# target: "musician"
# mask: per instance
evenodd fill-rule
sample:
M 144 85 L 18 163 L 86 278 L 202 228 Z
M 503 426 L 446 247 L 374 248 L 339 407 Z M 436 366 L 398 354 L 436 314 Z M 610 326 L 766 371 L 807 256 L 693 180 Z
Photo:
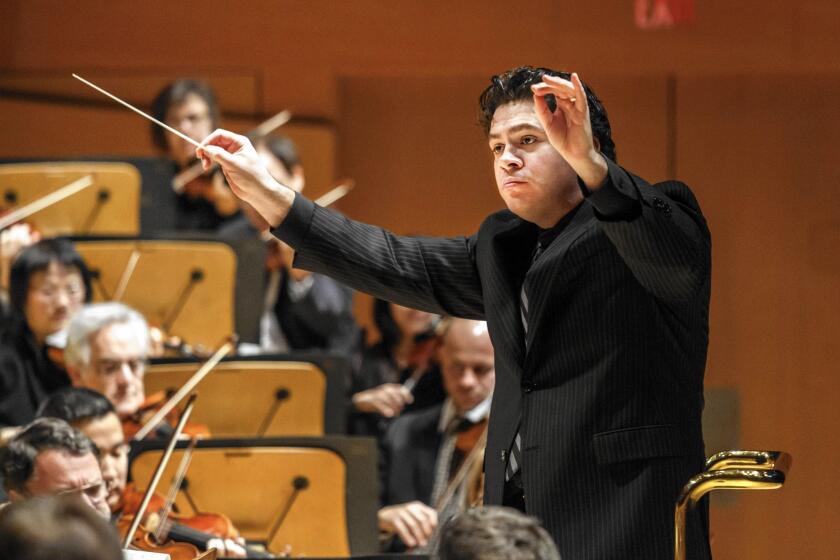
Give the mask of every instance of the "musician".
M 0 558 L 19 560 L 40 560 L 51 559 L 72 560 L 121 560 L 123 555 L 116 531 L 107 521 L 78 500 L 65 496 L 50 496 L 10 504 L 0 512 Z
M 381 338 L 375 343 L 366 347 L 360 356 L 358 365 L 354 367 L 350 391 L 351 409 L 348 423 L 350 434 L 381 437 L 390 419 L 395 418 L 405 411 L 417 410 L 442 403 L 446 396 L 443 387 L 436 351 L 439 340 L 434 330 L 441 320 L 439 315 L 402 306 L 382 300 L 376 299 L 373 308 L 373 319 Z M 410 379 L 409 388 L 405 383 Z
M 485 503 L 509 505 L 538 516 L 564 556 L 575 558 L 669 558 L 673 550 L 673 505 L 684 483 L 705 466 L 702 432 L 703 378 L 707 351 L 710 286 L 710 234 L 696 198 L 686 185 L 675 180 L 652 185 L 615 164 L 615 147 L 604 105 L 577 75 L 541 68 L 519 67 L 494 77 L 480 97 L 481 118 L 499 192 L 508 208 L 487 218 L 474 236 L 445 239 L 400 237 L 375 227 L 348 220 L 315 205 L 270 178 L 246 138 L 217 130 L 197 152 L 206 164 L 222 164 L 230 186 L 274 227 L 273 233 L 296 249 L 296 266 L 327 274 L 353 287 L 410 306 L 451 315 L 487 319 L 497 353 L 499 384 L 488 434 Z M 703 501 L 687 520 L 689 558 L 709 559 L 707 501 Z
M 201 81 L 192 79 L 179 79 L 162 89 L 152 102 L 152 113 L 157 119 L 182 132 L 187 136 L 199 141 L 217 127 L 220 119 L 220 112 L 215 93 L 209 85 Z M 221 173 L 217 171 L 190 182 L 177 197 L 176 220 L 176 229 L 183 230 L 214 231 L 225 225 L 244 219 L 240 213 L 239 203 L 226 185 Z M 150 129 L 153 144 L 172 161 L 175 173 L 190 167 L 196 160 L 193 146 L 181 138 L 166 132 L 155 124 Z
M 443 404 L 403 415 L 393 422 L 386 433 L 382 446 L 380 470 L 383 506 L 377 514 L 380 531 L 396 534 L 409 549 L 426 545 L 439 523 L 444 523 L 436 508 L 449 483 L 469 451 L 458 447 L 459 436 L 476 424 L 487 420 L 495 381 L 494 354 L 485 322 L 455 318 L 445 331 L 439 353 L 443 383 L 448 396 Z M 451 503 L 460 504 L 464 498 L 465 487 L 458 490 Z
M 106 499 L 106 488 L 99 465 L 97 448 L 89 438 L 62 420 L 54 418 L 39 418 L 28 425 L 9 442 L 3 455 L 2 466 L 4 488 L 12 502 L 22 501 L 33 497 L 68 494 L 76 495 L 105 518 L 109 517 L 110 512 Z
M 329 277 L 294 268 L 292 264 L 294 253 L 288 245 L 273 238 L 268 244 L 267 266 L 268 272 L 265 305 L 260 327 L 261 352 L 274 353 L 314 350 L 327 351 L 349 354 L 357 352 L 362 335 L 353 315 L 353 291 Z M 294 143 L 286 137 L 271 135 L 260 139 L 255 146 L 259 157 L 274 178 L 299 192 L 305 188 L 304 170 Z M 259 217 L 251 235 L 256 235 L 258 228 L 265 229 L 264 222 Z M 219 235 L 230 233 L 233 228 L 225 228 Z
M 68 371 L 73 386 L 90 388 L 103 394 L 111 401 L 120 418 L 130 417 L 140 410 L 145 400 L 144 378 L 149 352 L 149 327 L 141 314 L 121 303 L 110 302 L 85 305 L 71 320 L 67 330 L 67 345 L 65 355 Z
M 52 394 L 39 410 L 39 416 L 57 418 L 65 421 L 89 437 L 98 449 L 102 476 L 107 492 L 106 500 L 112 518 L 115 522 L 123 514 L 124 496 L 127 487 L 129 446 L 124 435 L 121 422 L 112 403 L 103 395 L 91 389 L 83 388 L 67 388 Z M 229 539 L 212 538 L 208 540 L 200 539 L 197 542 L 194 538 L 187 541 L 203 549 L 215 548 L 223 555 L 231 557 L 245 557 L 246 553 L 241 544 Z M 178 541 L 177 533 L 169 536 Z
M 121 510 L 123 494 L 127 484 L 129 446 L 126 442 L 122 430 L 122 426 L 113 404 L 101 394 L 91 389 L 69 387 L 53 393 L 39 408 L 38 416 L 44 418 L 57 418 L 66 422 L 89 437 L 98 449 L 100 466 L 106 489 L 106 502 L 112 514 Z
M 535 518 L 527 516 L 515 509 L 495 506 L 486 506 L 471 509 L 455 516 L 442 528 L 440 546 L 437 558 L 441 560 L 560 560 L 560 555 L 550 536 Z
M 44 239 L 22 251 L 12 265 L 10 273 L 10 288 L 11 316 L 2 326 L 0 336 L 0 427 L 24 425 L 34 419 L 37 406 L 52 392 L 71 383 L 62 363 L 65 329 L 71 317 L 91 296 L 90 275 L 82 258 L 69 241 L 62 239 Z

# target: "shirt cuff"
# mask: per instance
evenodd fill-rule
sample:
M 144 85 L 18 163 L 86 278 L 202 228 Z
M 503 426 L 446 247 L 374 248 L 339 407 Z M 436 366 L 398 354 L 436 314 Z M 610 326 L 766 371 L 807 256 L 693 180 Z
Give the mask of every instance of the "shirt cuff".
M 272 235 L 296 249 L 303 243 L 308 233 L 316 208 L 315 203 L 298 193 L 297 193 L 287 215 L 281 223 L 270 231 Z

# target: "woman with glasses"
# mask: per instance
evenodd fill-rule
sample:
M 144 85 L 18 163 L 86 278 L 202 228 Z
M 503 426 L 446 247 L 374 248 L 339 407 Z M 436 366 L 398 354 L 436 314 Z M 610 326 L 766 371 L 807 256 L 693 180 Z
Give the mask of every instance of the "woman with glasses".
M 64 332 L 72 316 L 91 297 L 90 276 L 84 261 L 69 241 L 62 239 L 45 239 L 25 249 L 12 264 L 9 284 L 10 316 L 4 319 L 0 336 L 0 427 L 26 424 L 34 418 L 38 406 L 51 392 L 71 384 L 63 365 Z

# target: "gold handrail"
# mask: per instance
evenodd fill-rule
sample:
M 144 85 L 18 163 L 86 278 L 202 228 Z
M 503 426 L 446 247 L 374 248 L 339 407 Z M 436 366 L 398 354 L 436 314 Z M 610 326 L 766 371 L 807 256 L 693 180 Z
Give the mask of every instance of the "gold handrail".
M 705 464 L 712 467 L 690 479 L 679 496 L 675 509 L 675 560 L 685 560 L 686 556 L 685 533 L 686 513 L 694 508 L 701 498 L 711 491 L 724 489 L 735 490 L 770 490 L 782 487 L 785 481 L 792 462 L 792 457 L 785 452 L 767 451 L 725 451 L 710 457 Z

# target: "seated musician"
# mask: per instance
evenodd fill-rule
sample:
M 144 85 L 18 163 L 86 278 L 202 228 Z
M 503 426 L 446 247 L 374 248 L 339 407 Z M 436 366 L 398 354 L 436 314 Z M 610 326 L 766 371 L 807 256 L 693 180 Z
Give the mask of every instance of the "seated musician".
M 69 241 L 62 239 L 45 239 L 23 250 L 15 260 L 10 270 L 10 288 L 11 318 L 2 323 L 0 338 L 0 427 L 24 425 L 34 419 L 38 405 L 52 392 L 71 383 L 63 366 L 64 331 L 71 317 L 91 296 L 89 273 L 84 261 Z
M 152 104 L 152 114 L 158 119 L 179 130 L 187 136 L 199 141 L 219 126 L 220 113 L 215 94 L 207 83 L 191 79 L 180 79 L 168 85 L 157 95 Z M 244 220 L 240 212 L 239 202 L 226 185 L 221 172 L 217 171 L 209 175 L 200 177 L 186 185 L 183 192 L 178 195 L 176 213 L 176 229 L 214 231 L 233 221 Z M 182 171 L 196 162 L 194 146 L 153 124 L 150 129 L 152 140 L 155 146 L 172 161 L 176 172 Z
M 443 387 L 435 353 L 438 343 L 435 328 L 441 319 L 438 315 L 405 307 L 382 300 L 375 300 L 373 311 L 374 322 L 381 335 L 378 342 L 365 348 L 361 355 L 360 362 L 354 369 L 350 390 L 351 404 L 348 426 L 351 434 L 381 437 L 390 419 L 397 417 L 404 411 L 417 410 L 442 403 L 446 396 Z
M 262 352 L 279 353 L 293 351 L 319 350 L 347 353 L 356 352 L 362 335 L 353 315 L 353 291 L 327 276 L 292 268 L 294 253 L 288 245 L 272 237 L 267 246 L 267 262 L 268 276 L 264 311 L 260 327 L 260 343 Z M 305 185 L 304 171 L 294 144 L 290 139 L 279 136 L 268 136 L 257 142 L 256 149 L 267 169 L 275 179 L 301 192 Z M 258 229 L 263 219 L 246 211 Z M 252 236 L 258 232 L 253 228 Z
M 140 313 L 123 304 L 111 302 L 86 305 L 76 313 L 68 326 L 66 356 L 67 370 L 74 387 L 86 387 L 102 393 L 110 400 L 128 432 L 125 437 L 131 437 L 165 400 L 163 392 L 146 397 L 144 385 L 145 371 L 149 354 L 149 329 L 146 321 Z M 155 430 L 157 437 L 164 437 L 172 432 L 169 424 L 163 423 Z
M 112 518 L 115 522 L 126 512 L 125 506 L 136 509 L 142 496 L 131 484 L 127 484 L 129 447 L 123 433 L 122 425 L 113 404 L 103 395 L 93 390 L 85 388 L 67 388 L 55 393 L 44 403 L 39 411 L 39 416 L 58 418 L 67 422 L 90 438 L 98 449 L 102 477 L 107 490 L 107 502 Z M 223 555 L 234 557 L 245 557 L 245 551 L 240 544 L 230 539 L 224 539 L 211 535 L 198 534 L 192 531 L 180 531 L 181 527 L 176 525 L 168 536 L 177 541 L 188 542 L 203 550 L 209 547 L 215 548 Z
M 483 427 L 474 427 L 487 419 L 495 380 L 493 348 L 484 322 L 454 318 L 444 334 L 439 352 L 444 386 L 448 396 L 442 405 L 405 414 L 391 424 L 385 436 L 381 453 L 382 507 L 378 513 L 379 531 L 396 534 L 408 548 L 424 547 L 429 543 L 439 523 L 445 522 L 447 516 L 458 510 L 466 500 L 467 489 L 476 481 L 467 478 L 463 486 L 449 488 L 450 482 L 464 462 Z M 453 492 L 452 499 L 442 503 L 442 497 Z M 477 467 L 483 462 L 483 457 L 475 456 Z
M 62 420 L 51 418 L 39 418 L 22 429 L 8 444 L 3 454 L 2 465 L 4 487 L 12 503 L 35 497 L 64 494 L 76 495 L 105 518 L 111 514 L 106 499 L 106 488 L 99 465 L 97 448 L 89 438 Z

